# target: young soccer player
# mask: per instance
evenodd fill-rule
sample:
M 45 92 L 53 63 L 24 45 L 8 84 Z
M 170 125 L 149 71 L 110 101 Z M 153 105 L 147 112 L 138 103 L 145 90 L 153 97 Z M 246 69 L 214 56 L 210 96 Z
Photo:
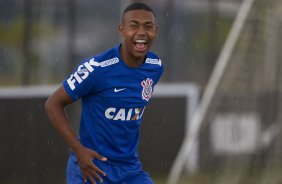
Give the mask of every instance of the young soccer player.
M 118 27 L 119 32 L 123 39 L 122 43 L 108 50 L 89 59 L 82 61 L 75 70 L 63 83 L 48 99 L 45 106 L 48 115 L 55 128 L 62 136 L 67 143 L 71 150 L 67 168 L 67 184 L 78 184 L 102 182 L 106 184 L 111 184 L 115 183 L 124 184 L 152 184 L 153 182 L 149 175 L 142 169 L 141 164 L 138 158 L 137 148 L 139 140 L 139 128 L 145 108 L 152 95 L 153 90 L 159 79 L 163 71 L 163 67 L 158 56 L 151 52 L 149 50 L 158 33 L 158 29 L 155 14 L 151 8 L 142 3 L 133 3 L 124 10 L 121 23 Z M 79 99 L 81 99 L 82 105 L 81 119 L 78 139 L 70 126 L 67 116 L 64 110 L 65 106 Z

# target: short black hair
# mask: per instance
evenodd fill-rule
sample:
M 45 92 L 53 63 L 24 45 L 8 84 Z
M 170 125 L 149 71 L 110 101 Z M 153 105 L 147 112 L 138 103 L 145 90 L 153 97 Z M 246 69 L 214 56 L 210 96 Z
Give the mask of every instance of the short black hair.
M 127 6 L 123 12 L 123 17 L 124 15 L 124 14 L 130 11 L 135 10 L 143 10 L 147 11 L 152 12 L 155 17 L 156 17 L 155 12 L 147 5 L 143 3 L 139 3 L 135 2 L 137 3 L 133 3 Z

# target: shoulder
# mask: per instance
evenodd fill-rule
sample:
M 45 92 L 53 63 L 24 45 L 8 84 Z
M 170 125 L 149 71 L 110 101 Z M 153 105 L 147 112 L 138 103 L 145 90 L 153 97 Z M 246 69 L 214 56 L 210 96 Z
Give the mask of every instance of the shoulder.
M 104 62 L 104 65 L 105 65 L 106 62 L 103 61 L 105 61 L 110 60 L 116 58 L 117 58 L 116 51 L 115 52 L 116 48 L 114 47 L 112 48 L 111 48 L 101 53 L 94 56 L 93 58 L 95 58 L 95 62 L 96 61 L 100 63 L 102 63 L 101 66 L 102 64 L 103 66 L 103 63 L 101 62 Z
M 111 48 L 111 49 L 105 51 L 92 57 L 88 58 L 83 60 L 82 63 L 88 70 L 97 70 L 96 72 L 102 71 L 103 69 L 114 65 L 120 62 L 118 58 L 118 57 L 115 52 L 115 48 Z
M 116 49 L 118 48 L 114 47 L 113 48 L 106 50 L 106 51 L 95 56 L 95 61 L 99 63 L 99 67 L 102 68 L 108 67 L 116 64 L 119 63 L 119 59 L 117 54 L 116 53 Z
M 163 67 L 162 61 L 161 60 L 156 54 L 152 52 L 148 52 L 147 55 L 147 59 L 146 57 L 145 63 L 152 66 L 153 67 L 162 69 Z

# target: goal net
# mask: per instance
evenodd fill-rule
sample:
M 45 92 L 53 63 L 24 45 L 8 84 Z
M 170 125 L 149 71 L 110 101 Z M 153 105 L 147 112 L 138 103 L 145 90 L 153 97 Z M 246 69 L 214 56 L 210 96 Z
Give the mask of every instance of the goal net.
M 282 0 L 243 0 L 232 27 L 204 93 L 198 108 L 192 119 L 190 128 L 172 168 L 169 176 L 168 183 L 213 184 L 259 184 L 280 183 L 282 179 L 282 133 L 281 129 L 282 125 L 282 53 Z M 192 173 L 187 171 L 185 164 L 195 142 L 199 142 L 198 170 Z

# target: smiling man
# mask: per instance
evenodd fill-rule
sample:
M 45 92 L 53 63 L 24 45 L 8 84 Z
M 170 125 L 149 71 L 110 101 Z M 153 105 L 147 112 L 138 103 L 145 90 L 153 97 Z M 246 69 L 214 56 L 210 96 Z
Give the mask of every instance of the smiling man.
M 149 50 L 158 33 L 158 29 L 155 14 L 151 8 L 142 3 L 133 3 L 124 10 L 121 23 L 118 27 L 119 32 L 123 39 L 122 43 L 102 53 L 81 62 L 75 70 L 51 96 L 47 100 L 45 106 L 48 116 L 55 128 L 62 136 L 70 148 L 70 155 L 67 168 L 67 184 L 74 184 L 93 183 L 101 182 L 108 184 L 152 184 L 153 182 L 149 175 L 144 171 L 138 157 L 137 149 L 139 141 L 139 128 L 145 108 L 152 95 L 155 86 L 161 76 L 163 69 L 161 61 L 156 55 Z M 79 133 L 77 138 L 71 127 L 64 109 L 68 105 L 79 99 L 81 99 L 82 105 L 82 109 Z

